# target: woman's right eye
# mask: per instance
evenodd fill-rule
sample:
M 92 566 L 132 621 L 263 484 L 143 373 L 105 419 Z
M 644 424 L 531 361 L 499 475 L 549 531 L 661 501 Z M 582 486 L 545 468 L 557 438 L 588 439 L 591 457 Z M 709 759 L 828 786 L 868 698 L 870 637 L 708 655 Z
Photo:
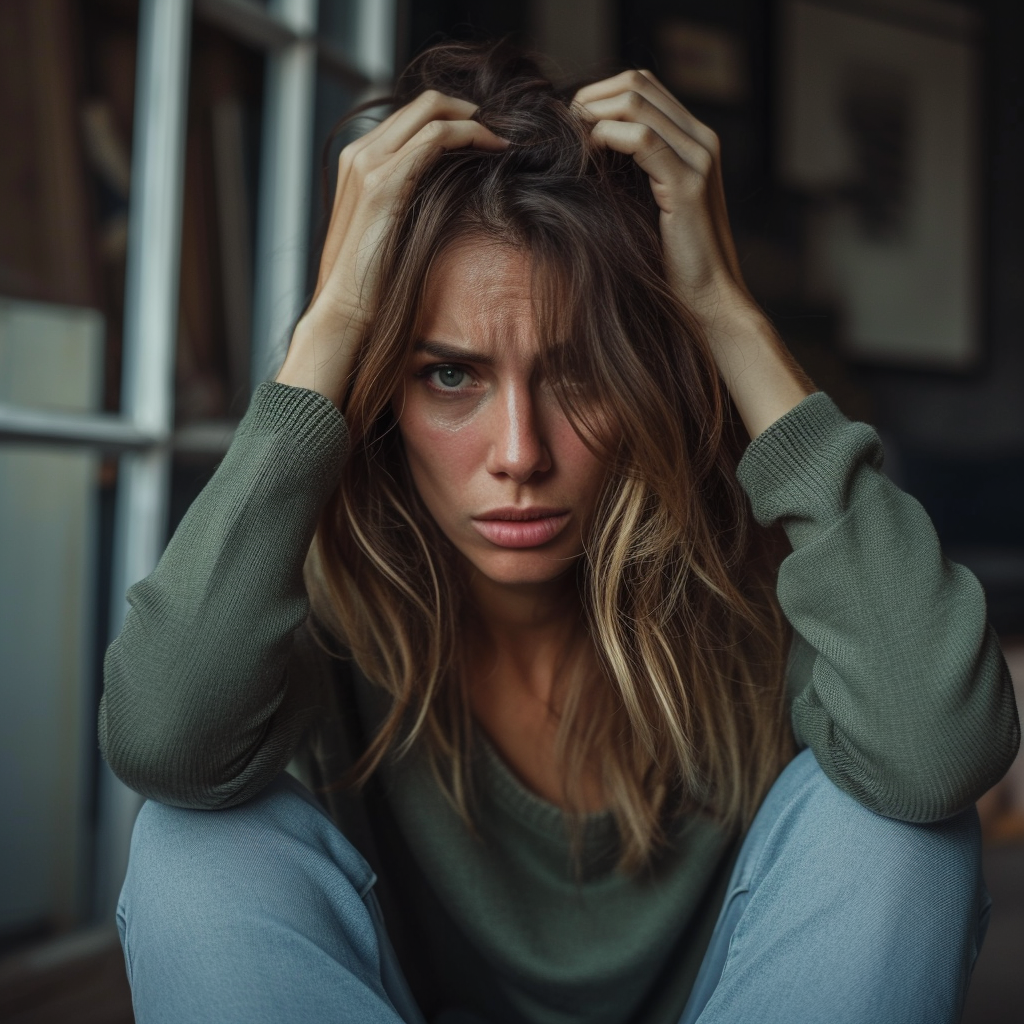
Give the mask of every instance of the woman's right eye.
M 435 364 L 423 368 L 415 375 L 420 379 L 425 379 L 429 388 L 435 392 L 446 392 L 450 394 L 458 394 L 468 389 L 465 385 L 472 379 L 468 371 L 460 366 L 447 364 Z

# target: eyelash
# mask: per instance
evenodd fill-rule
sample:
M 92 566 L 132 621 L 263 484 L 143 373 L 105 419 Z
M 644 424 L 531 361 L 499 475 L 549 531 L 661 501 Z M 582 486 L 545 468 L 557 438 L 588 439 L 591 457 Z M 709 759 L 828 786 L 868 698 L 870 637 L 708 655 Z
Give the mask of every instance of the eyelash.
M 469 389 L 468 387 L 448 388 L 442 388 L 430 383 L 429 378 L 439 371 L 446 370 L 455 370 L 464 374 L 472 380 L 475 379 L 469 368 L 460 364 L 444 363 L 430 364 L 417 371 L 414 376 L 419 380 L 423 380 L 432 393 L 449 398 L 462 397 Z M 581 382 L 577 385 L 580 390 L 585 390 L 586 385 Z
M 468 368 L 458 364 L 444 363 L 442 364 L 431 364 L 418 371 L 415 375 L 417 379 L 424 380 L 427 386 L 433 393 L 453 397 L 458 397 L 465 393 L 468 389 L 464 387 L 450 388 L 443 388 L 431 383 L 429 379 L 436 373 L 443 370 L 454 370 L 464 374 L 472 379 L 472 374 Z

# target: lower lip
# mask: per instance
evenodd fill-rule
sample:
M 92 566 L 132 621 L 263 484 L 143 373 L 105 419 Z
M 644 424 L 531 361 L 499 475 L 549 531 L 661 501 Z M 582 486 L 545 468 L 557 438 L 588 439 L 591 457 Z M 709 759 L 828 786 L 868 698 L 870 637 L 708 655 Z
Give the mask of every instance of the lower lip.
M 486 539 L 499 546 L 509 548 L 525 548 L 538 546 L 552 539 L 564 528 L 569 518 L 569 512 L 558 515 L 523 521 L 497 520 L 473 520 L 473 525 Z

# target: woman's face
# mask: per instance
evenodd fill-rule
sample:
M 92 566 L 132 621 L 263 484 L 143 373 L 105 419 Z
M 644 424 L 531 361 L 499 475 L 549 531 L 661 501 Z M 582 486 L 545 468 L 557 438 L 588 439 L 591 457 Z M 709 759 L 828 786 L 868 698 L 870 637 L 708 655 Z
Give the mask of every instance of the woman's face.
M 426 286 L 421 330 L 410 347 L 403 383 L 392 400 L 411 474 L 421 498 L 443 532 L 465 559 L 488 579 L 499 584 L 536 584 L 555 580 L 583 553 L 581 527 L 594 508 L 606 471 L 573 429 L 540 371 L 531 295 L 531 265 L 528 253 L 480 240 L 467 240 L 451 249 L 432 271 Z

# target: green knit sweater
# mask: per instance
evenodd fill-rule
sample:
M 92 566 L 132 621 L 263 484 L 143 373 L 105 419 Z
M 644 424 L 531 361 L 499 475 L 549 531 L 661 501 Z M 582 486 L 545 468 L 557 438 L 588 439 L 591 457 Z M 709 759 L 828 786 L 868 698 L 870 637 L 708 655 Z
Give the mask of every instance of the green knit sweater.
M 124 783 L 148 797 L 180 806 L 215 808 L 240 803 L 261 790 L 289 763 L 314 788 L 335 780 L 362 750 L 383 711 L 382 694 L 350 660 L 328 657 L 310 638 L 301 569 L 317 518 L 347 456 L 347 426 L 332 403 L 315 392 L 270 383 L 261 385 L 218 471 L 182 521 L 154 573 L 129 590 L 130 610 L 121 634 L 108 650 L 99 729 L 102 753 Z M 782 523 L 794 548 L 781 567 L 777 593 L 794 632 L 788 679 L 794 733 L 836 784 L 878 813 L 915 822 L 935 821 L 965 808 L 1004 774 L 1019 746 L 1019 726 L 1009 676 L 986 617 L 984 594 L 970 571 L 945 559 L 924 509 L 881 474 L 881 446 L 871 427 L 847 421 L 827 397 L 816 392 L 750 443 L 737 472 L 760 523 Z M 526 789 L 481 735 L 474 766 L 479 792 L 477 835 L 470 834 L 445 801 L 417 755 L 383 768 L 360 795 L 338 789 L 321 794 L 325 807 L 377 871 L 380 899 L 400 958 L 427 1019 L 446 1007 L 463 1006 L 498 1024 L 669 1023 L 680 1015 L 711 934 L 739 839 L 698 816 L 678 823 L 671 846 L 649 873 L 629 878 L 617 872 L 615 824 L 607 812 L 588 816 L 583 834 L 583 873 L 573 872 L 562 813 Z

